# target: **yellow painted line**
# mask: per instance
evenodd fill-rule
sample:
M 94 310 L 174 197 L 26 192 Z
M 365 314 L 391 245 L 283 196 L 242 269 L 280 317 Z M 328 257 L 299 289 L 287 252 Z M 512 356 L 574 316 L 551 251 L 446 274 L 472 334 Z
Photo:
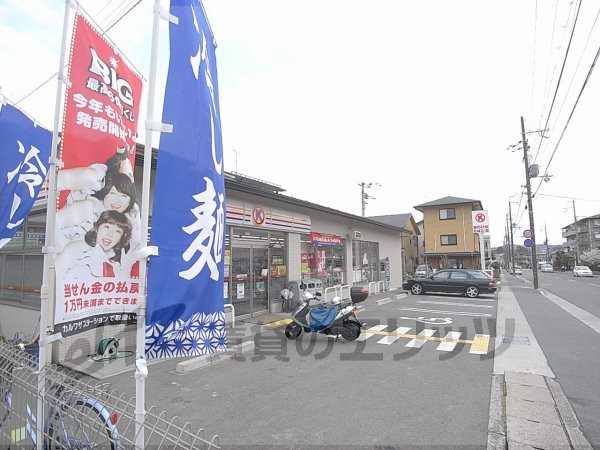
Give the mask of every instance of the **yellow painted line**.
M 490 336 L 486 335 L 476 334 L 474 337 L 472 345 L 469 353 L 474 354 L 487 354 L 488 350 Z
M 285 318 L 287 319 L 283 319 L 265 324 L 264 327 L 270 329 L 278 328 L 278 327 L 286 325 L 293 321 L 289 318 Z

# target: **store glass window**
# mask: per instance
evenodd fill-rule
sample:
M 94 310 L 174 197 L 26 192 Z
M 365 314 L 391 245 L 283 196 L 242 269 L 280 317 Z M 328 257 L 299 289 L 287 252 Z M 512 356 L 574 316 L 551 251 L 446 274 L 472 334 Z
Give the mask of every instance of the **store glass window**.
M 340 284 L 346 284 L 344 269 L 344 242 L 346 241 L 339 236 L 314 232 L 309 235 L 303 235 L 301 238 L 301 271 L 303 279 L 317 279 L 321 281 L 324 287 L 328 287 Z
M 379 243 L 375 242 L 361 241 L 353 241 L 353 284 L 363 284 L 375 281 L 380 281 L 381 279 L 379 260 Z

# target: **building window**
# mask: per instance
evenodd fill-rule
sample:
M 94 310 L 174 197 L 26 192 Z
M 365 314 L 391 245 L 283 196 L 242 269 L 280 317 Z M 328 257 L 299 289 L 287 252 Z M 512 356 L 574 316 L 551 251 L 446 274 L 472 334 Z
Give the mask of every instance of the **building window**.
M 442 246 L 449 245 L 457 245 L 457 235 L 441 235 L 440 238 L 440 242 Z
M 440 209 L 439 212 L 439 219 L 442 220 L 448 220 L 455 219 L 456 217 L 454 208 L 448 208 L 446 209 Z

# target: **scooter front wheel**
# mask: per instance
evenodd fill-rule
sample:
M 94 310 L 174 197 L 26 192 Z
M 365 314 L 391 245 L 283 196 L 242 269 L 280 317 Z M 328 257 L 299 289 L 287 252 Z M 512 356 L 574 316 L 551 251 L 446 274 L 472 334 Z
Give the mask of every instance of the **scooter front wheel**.
M 340 333 L 345 340 L 350 341 L 354 341 L 360 336 L 361 332 L 361 327 L 357 324 L 353 322 L 349 322 L 341 328 Z
M 290 322 L 286 327 L 284 333 L 286 337 L 287 338 L 291 340 L 296 339 L 299 337 L 302 331 L 302 327 L 298 324 L 294 322 Z

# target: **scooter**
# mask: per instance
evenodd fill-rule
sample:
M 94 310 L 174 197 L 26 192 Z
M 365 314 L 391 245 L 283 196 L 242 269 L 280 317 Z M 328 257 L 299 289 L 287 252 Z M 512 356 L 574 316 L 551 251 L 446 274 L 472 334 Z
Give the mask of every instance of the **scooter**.
M 336 296 L 330 303 L 322 302 L 315 305 L 310 304 L 311 300 L 315 300 L 321 293 L 314 295 L 307 292 L 302 292 L 303 298 L 291 313 L 292 321 L 285 327 L 285 335 L 289 340 L 297 339 L 303 331 L 307 333 L 316 332 L 327 335 L 341 336 L 348 341 L 356 340 L 360 336 L 363 325 L 356 315 L 357 311 L 356 304 L 364 301 L 368 296 L 368 287 L 350 287 L 351 304 L 343 307 L 341 299 Z

